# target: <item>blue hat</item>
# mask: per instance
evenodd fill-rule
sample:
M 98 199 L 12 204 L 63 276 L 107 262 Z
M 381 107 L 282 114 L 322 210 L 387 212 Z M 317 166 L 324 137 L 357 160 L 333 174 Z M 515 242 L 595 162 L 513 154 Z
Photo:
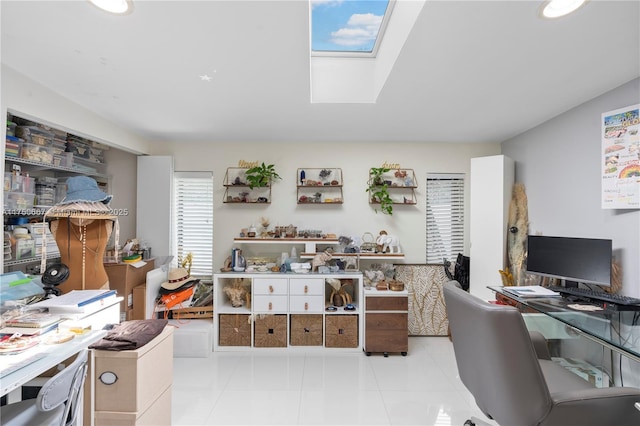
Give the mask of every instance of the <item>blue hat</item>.
M 99 189 L 96 181 L 92 178 L 85 176 L 76 176 L 67 179 L 67 192 L 65 197 L 58 205 L 64 205 L 79 202 L 100 202 L 107 204 L 111 201 L 112 195 L 107 194 Z

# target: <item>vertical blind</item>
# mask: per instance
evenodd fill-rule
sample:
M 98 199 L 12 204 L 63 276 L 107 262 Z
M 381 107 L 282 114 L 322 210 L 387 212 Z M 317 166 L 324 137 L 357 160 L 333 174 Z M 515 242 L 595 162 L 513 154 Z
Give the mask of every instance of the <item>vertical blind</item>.
M 444 259 L 455 262 L 458 253 L 462 253 L 464 249 L 464 174 L 428 174 L 426 189 L 426 231 L 427 263 L 442 263 Z
M 174 253 L 179 264 L 186 257 L 188 253 L 192 253 L 192 261 L 191 276 L 210 280 L 213 272 L 212 264 L 213 256 L 213 180 L 211 172 L 175 172 L 174 177 L 174 218 L 175 230 L 174 239 L 175 243 Z

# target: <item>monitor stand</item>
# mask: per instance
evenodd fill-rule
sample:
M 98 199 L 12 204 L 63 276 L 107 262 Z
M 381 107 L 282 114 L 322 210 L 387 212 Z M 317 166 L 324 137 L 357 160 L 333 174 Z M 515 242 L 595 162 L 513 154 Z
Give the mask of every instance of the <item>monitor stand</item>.
M 575 288 L 579 287 L 579 283 L 575 281 L 565 280 L 564 281 L 564 287 L 567 288 Z

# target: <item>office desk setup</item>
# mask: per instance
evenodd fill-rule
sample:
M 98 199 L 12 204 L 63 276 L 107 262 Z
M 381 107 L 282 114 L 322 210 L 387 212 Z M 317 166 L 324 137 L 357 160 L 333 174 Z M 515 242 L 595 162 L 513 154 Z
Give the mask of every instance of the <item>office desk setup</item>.
M 640 362 L 640 310 L 617 310 L 613 305 L 604 308 L 596 303 L 579 301 L 559 296 L 547 297 L 519 297 L 499 286 L 487 286 L 491 290 L 495 291 L 497 300 L 516 307 L 525 313 L 539 313 L 562 323 L 586 338 L 604 346 L 636 362 Z

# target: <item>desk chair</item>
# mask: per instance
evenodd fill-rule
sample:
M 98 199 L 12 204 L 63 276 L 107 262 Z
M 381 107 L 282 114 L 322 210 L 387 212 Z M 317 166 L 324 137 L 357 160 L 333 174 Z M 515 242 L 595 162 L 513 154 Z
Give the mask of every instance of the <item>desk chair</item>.
M 515 307 L 491 304 L 467 293 L 459 287 L 455 281 L 448 281 L 443 288 L 446 307 L 460 379 L 474 397 L 477 405 L 486 416 L 503 426 L 536 425 L 543 426 L 640 425 L 640 412 L 633 407 L 640 399 L 640 389 L 615 387 L 609 388 L 596 388 L 591 384 L 552 361 L 542 337 L 537 333 L 533 342 L 520 312 Z M 466 425 L 475 423 L 469 420 Z
M 43 386 L 35 399 L 29 399 L 0 407 L 0 418 L 3 426 L 47 425 L 57 425 L 62 426 L 75 425 L 78 414 L 78 407 L 83 402 L 80 398 L 87 371 L 88 350 L 84 349 L 77 354 L 73 362 L 48 380 Z

